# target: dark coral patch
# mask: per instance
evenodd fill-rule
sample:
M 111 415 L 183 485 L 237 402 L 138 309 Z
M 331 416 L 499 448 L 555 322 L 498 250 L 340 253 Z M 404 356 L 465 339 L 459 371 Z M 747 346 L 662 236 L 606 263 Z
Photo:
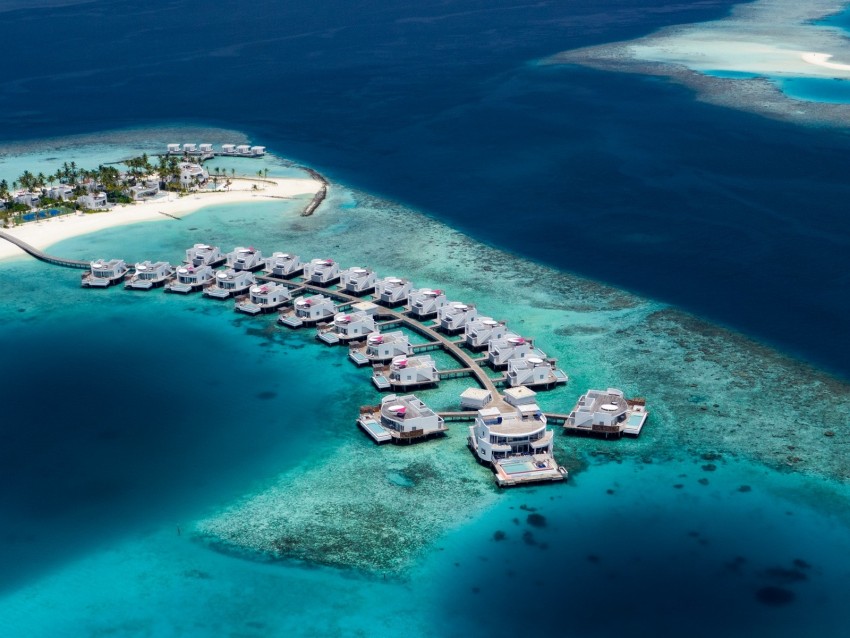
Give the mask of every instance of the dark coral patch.
M 756 598 L 758 602 L 767 606 L 776 607 L 788 605 L 794 601 L 796 595 L 791 591 L 780 587 L 772 586 L 769 586 L 758 589 L 756 593 Z

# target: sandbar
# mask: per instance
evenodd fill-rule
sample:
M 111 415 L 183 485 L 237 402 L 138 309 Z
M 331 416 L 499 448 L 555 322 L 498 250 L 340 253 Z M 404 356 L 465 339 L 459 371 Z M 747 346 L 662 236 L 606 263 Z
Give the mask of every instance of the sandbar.
M 667 77 L 694 89 L 702 101 L 805 124 L 845 126 L 850 119 L 850 104 L 817 102 L 788 96 L 781 91 L 778 81 L 787 78 L 850 80 L 850 40 L 840 28 L 815 24 L 819 20 L 842 11 L 849 3 L 845 0 L 757 0 L 735 6 L 728 17 L 719 20 L 669 27 L 642 38 L 563 52 L 547 59 L 545 63 L 578 64 L 594 68 Z

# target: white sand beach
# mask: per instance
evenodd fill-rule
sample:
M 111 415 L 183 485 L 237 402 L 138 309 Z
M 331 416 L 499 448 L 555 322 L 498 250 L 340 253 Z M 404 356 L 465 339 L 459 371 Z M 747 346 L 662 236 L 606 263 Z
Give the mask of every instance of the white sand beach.
M 166 215 L 181 217 L 208 206 L 256 201 L 269 201 L 275 199 L 286 199 L 305 194 L 312 195 L 319 191 L 322 185 L 319 181 L 307 178 L 303 179 L 264 178 L 260 179 L 235 179 L 229 191 L 201 192 L 178 196 L 175 192 L 149 201 L 117 206 L 108 212 L 67 215 L 43 221 L 27 223 L 4 231 L 40 249 L 44 249 L 59 241 L 112 227 L 147 221 L 160 221 L 167 219 Z M 0 260 L 25 254 L 21 250 L 9 242 L 0 239 Z

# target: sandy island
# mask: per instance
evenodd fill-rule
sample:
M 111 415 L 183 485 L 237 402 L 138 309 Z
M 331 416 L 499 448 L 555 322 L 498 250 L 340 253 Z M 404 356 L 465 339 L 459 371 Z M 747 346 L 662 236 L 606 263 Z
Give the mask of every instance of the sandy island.
M 691 87 L 703 101 L 790 121 L 845 126 L 850 122 L 850 105 L 802 100 L 788 97 L 769 79 L 802 78 L 850 80 L 850 39 L 842 29 L 813 24 L 819 20 L 847 8 L 848 0 L 757 0 L 752 3 L 737 5 L 728 17 L 718 20 L 666 28 L 644 38 L 564 52 L 548 59 L 545 63 L 572 63 L 600 69 L 663 76 Z M 739 74 L 743 77 L 722 77 L 724 73 Z
M 314 179 L 278 178 L 236 179 L 228 191 L 198 192 L 180 196 L 175 193 L 163 194 L 153 200 L 117 206 L 108 212 L 83 214 L 79 213 L 37 222 L 29 222 L 4 231 L 40 249 L 45 249 L 59 241 L 112 227 L 140 222 L 168 220 L 168 216 L 180 217 L 208 206 L 256 201 L 271 201 L 275 199 L 287 199 L 300 195 L 313 195 L 323 187 L 323 183 Z M 21 256 L 25 253 L 9 242 L 0 240 L 0 259 Z

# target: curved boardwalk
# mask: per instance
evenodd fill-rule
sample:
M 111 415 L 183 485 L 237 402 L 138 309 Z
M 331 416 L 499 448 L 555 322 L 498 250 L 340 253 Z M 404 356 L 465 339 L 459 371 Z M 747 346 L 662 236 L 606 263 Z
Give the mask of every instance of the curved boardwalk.
M 381 307 L 377 313 L 382 317 L 389 317 L 434 342 L 440 344 L 445 351 L 461 364 L 464 369 L 468 369 L 470 375 L 474 377 L 481 387 L 489 391 L 493 397 L 494 405 L 501 401 L 501 395 L 496 386 L 494 379 L 490 378 L 475 360 L 454 341 L 433 329 L 399 311 Z M 301 288 L 306 291 L 314 292 L 351 304 L 365 300 L 338 290 L 332 290 L 302 282 L 295 282 L 271 276 L 261 276 L 257 278 L 279 283 L 291 288 Z
M 64 267 L 79 269 L 87 269 L 91 266 L 89 262 L 61 258 L 50 255 L 5 232 L 0 231 L 0 239 L 4 239 L 15 245 L 33 257 L 44 262 Z

